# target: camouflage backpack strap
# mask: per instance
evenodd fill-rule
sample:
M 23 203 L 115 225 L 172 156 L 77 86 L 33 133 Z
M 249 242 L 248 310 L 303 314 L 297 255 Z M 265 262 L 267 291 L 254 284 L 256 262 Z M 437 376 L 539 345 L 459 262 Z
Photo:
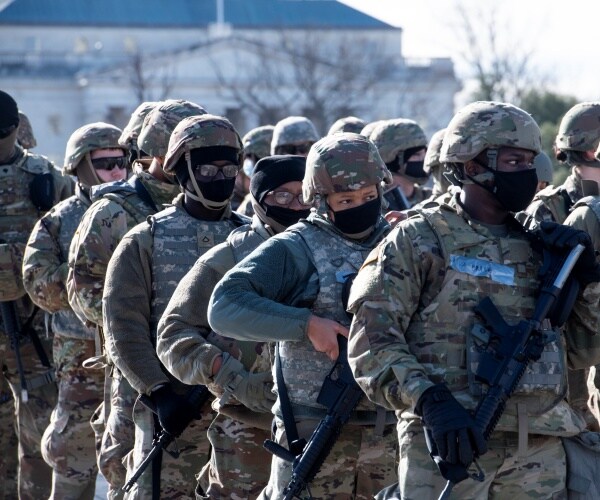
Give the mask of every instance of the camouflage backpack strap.
M 574 204 L 572 208 L 574 209 L 581 206 L 586 206 L 590 208 L 600 223 L 600 197 L 596 196 L 586 196 Z
M 556 222 L 562 223 L 568 216 L 573 204 L 569 195 L 563 186 L 548 186 L 536 194 L 533 201 L 540 200 L 551 213 Z

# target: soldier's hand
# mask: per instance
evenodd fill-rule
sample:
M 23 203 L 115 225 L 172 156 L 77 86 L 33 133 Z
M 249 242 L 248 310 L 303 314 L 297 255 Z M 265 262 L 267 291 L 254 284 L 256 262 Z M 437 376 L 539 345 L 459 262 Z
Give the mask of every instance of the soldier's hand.
M 166 384 L 151 392 L 151 398 L 156 407 L 156 412 L 161 426 L 165 431 L 177 438 L 187 426 L 191 419 L 194 409 L 192 405 L 183 397 L 174 392 L 170 384 Z
M 583 287 L 592 282 L 600 281 L 600 266 L 597 261 L 592 241 L 587 232 L 563 225 L 548 221 L 545 221 L 540 224 L 540 234 L 543 242 L 550 250 L 567 252 L 579 244 L 583 245 L 585 248 L 577 261 L 573 270 L 573 274 Z
M 222 363 L 218 373 L 214 379 L 214 383 L 234 395 L 237 400 L 249 409 L 259 412 L 270 412 L 272 406 L 275 400 L 275 395 L 270 391 L 273 385 L 271 371 L 267 372 L 251 373 L 246 370 L 241 362 L 224 351 L 222 355 Z
M 325 353 L 333 362 L 339 357 L 339 348 L 337 335 L 341 335 L 347 338 L 349 334 L 349 329 L 335 321 L 314 315 L 311 315 L 308 323 L 307 335 L 316 351 Z

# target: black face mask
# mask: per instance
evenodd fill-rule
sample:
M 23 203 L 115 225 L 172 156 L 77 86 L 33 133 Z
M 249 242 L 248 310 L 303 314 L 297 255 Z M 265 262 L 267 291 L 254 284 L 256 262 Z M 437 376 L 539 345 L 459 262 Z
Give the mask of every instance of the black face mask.
M 333 223 L 343 234 L 359 234 L 364 232 L 375 225 L 381 213 L 381 197 L 377 198 L 361 205 L 356 207 L 340 211 L 333 211 L 335 218 Z
M 511 212 L 518 212 L 525 209 L 531 202 L 535 194 L 538 181 L 536 171 L 534 168 L 516 172 L 510 172 L 494 171 L 495 187 L 490 190 L 496 197 L 502 206 L 507 210 Z
M 424 163 L 423 159 L 420 161 L 410 161 L 406 162 L 405 175 L 414 178 L 428 178 L 428 174 L 423 170 Z
M 202 194 L 207 200 L 215 202 L 224 202 L 232 196 L 235 182 L 235 176 L 234 178 L 230 178 L 215 180 L 208 182 L 198 182 L 198 186 Z
M 306 218 L 310 213 L 310 208 L 300 210 L 296 210 L 285 207 L 283 207 L 265 204 L 263 205 L 267 217 L 271 218 L 283 226 L 288 227 L 298 222 L 302 218 Z

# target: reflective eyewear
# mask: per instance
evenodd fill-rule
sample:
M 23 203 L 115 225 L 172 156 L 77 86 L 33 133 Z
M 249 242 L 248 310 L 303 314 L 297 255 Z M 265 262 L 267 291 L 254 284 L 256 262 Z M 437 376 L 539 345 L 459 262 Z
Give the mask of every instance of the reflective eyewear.
M 297 195 L 286 191 L 271 191 L 267 193 L 267 196 L 271 196 L 278 205 L 284 206 L 288 206 L 292 204 L 295 198 L 302 206 L 312 206 L 313 204 L 304 202 L 302 193 Z
M 239 167 L 233 164 L 229 164 L 222 166 L 217 166 L 210 164 L 205 164 L 201 165 L 198 165 L 194 168 L 199 172 L 202 177 L 211 178 L 215 177 L 220 170 L 225 178 L 231 178 L 235 177 L 239 171 Z
M 129 163 L 126 156 L 122 156 L 118 157 L 110 157 L 91 159 L 92 164 L 94 169 L 101 170 L 111 171 L 116 168 L 123 169 L 127 168 Z

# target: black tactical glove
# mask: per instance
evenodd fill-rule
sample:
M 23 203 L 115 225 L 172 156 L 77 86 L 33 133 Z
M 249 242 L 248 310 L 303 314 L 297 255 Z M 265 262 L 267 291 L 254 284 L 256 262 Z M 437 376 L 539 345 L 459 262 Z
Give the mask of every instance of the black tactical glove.
M 155 406 L 160 424 L 165 431 L 174 436 L 177 437 L 181 434 L 188 424 L 194 417 L 191 413 L 195 410 L 190 403 L 182 396 L 175 393 L 169 383 L 151 392 L 151 398 Z
M 476 428 L 474 419 L 471 415 L 454 397 L 445 385 L 439 384 L 426 390 L 420 397 L 415 409 L 416 414 L 421 416 L 424 426 L 430 431 L 437 449 L 437 454 L 446 462 L 453 464 L 460 464 L 465 467 L 469 466 L 475 458 L 487 452 L 487 444 L 482 432 Z
M 590 237 L 587 232 L 553 222 L 545 221 L 540 223 L 540 235 L 544 244 L 551 251 L 568 252 L 578 244 L 582 244 L 585 248 L 579 258 L 571 274 L 578 280 L 583 288 L 590 283 L 600 281 L 600 266 L 597 261 L 593 245 Z

